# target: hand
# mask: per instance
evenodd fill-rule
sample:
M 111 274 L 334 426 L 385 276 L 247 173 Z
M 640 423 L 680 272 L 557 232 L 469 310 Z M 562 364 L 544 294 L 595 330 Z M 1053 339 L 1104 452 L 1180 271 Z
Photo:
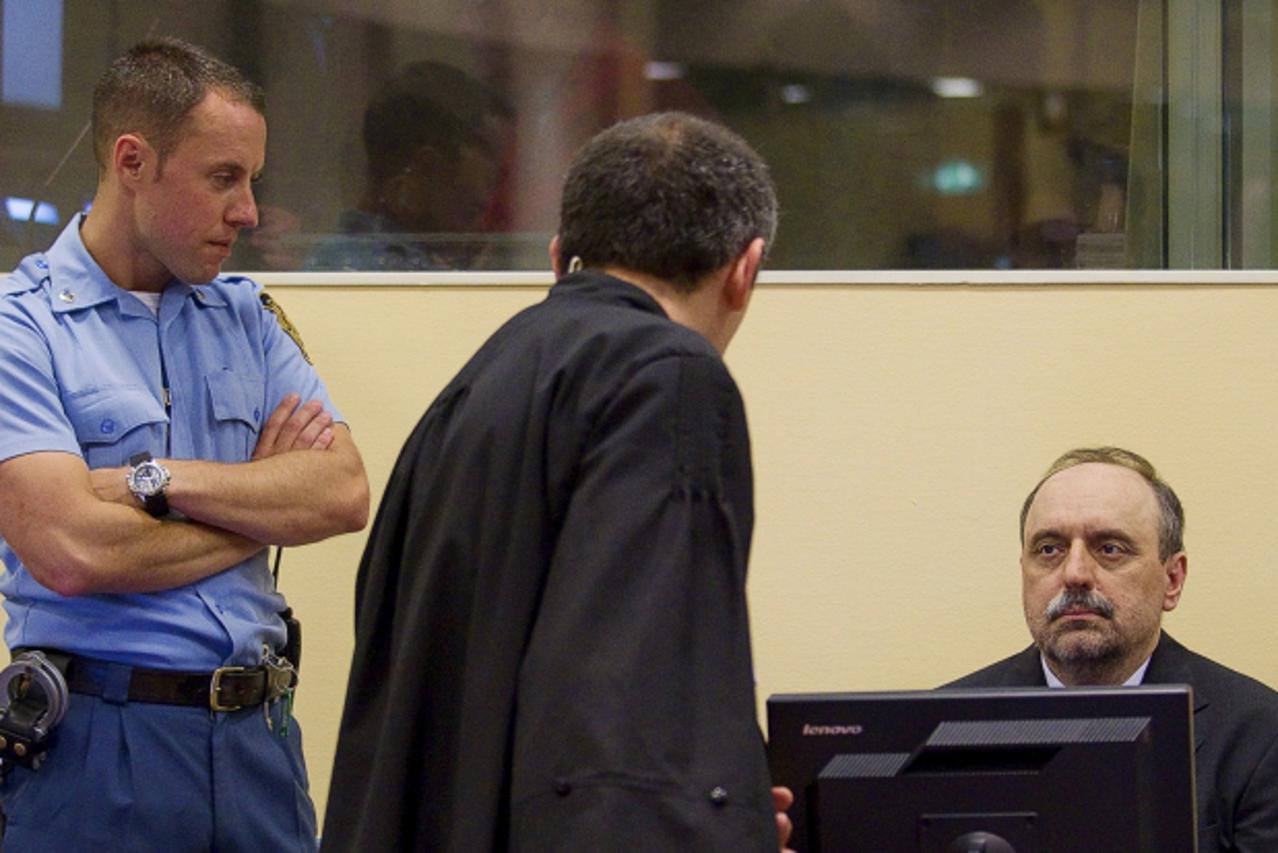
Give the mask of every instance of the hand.
M 333 442 L 332 415 L 324 410 L 322 402 L 316 399 L 299 406 L 300 395 L 291 392 L 281 402 L 268 418 L 261 431 L 252 459 L 258 460 L 293 450 L 323 450 L 329 447 Z
M 100 500 L 107 502 L 120 504 L 135 509 L 142 509 L 142 502 L 128 490 L 126 479 L 130 469 L 127 467 L 96 468 L 89 471 L 90 480 L 93 491 Z
M 790 789 L 783 787 L 772 787 L 771 792 L 774 805 L 779 847 L 782 853 L 794 853 L 786 847 L 793 828 L 792 823 L 786 812 L 795 800 Z

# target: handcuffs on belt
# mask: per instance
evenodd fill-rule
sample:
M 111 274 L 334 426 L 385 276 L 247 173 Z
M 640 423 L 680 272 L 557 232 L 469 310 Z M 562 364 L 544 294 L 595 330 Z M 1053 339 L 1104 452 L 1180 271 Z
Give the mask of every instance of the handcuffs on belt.
M 47 757 L 49 735 L 65 716 L 71 698 L 64 671 L 67 664 L 67 657 L 52 653 L 57 662 L 42 650 L 28 649 L 17 652 L 10 663 L 0 670 L 0 777 L 16 764 L 37 770 Z M 262 667 L 267 681 L 264 693 L 267 700 L 262 702 L 268 728 L 275 730 L 268 711 L 276 699 L 284 699 L 284 709 L 279 735 L 287 736 L 297 678 L 295 662 L 264 645 Z M 209 705 L 212 710 L 237 710 L 238 706 L 221 707 L 218 692 L 219 674 L 244 667 L 223 667 L 216 671 L 210 683 Z
M 64 717 L 69 703 L 69 693 L 63 672 L 40 650 L 27 650 L 16 654 L 11 662 L 0 671 L 0 774 L 6 773 L 14 763 L 37 770 L 47 755 L 46 738 Z
M 63 719 L 69 704 L 69 690 L 63 671 L 66 665 L 65 659 L 58 665 L 41 650 L 24 650 L 15 654 L 11 662 L 0 671 L 0 777 L 16 764 L 37 770 L 47 756 L 48 747 L 45 743 L 50 733 Z M 283 698 L 285 706 L 279 733 L 282 738 L 287 736 L 300 663 L 301 641 L 300 624 L 289 607 L 279 613 L 286 626 L 286 644 L 277 655 L 269 646 L 264 646 L 262 665 L 266 671 L 268 700 L 262 703 L 268 728 L 274 729 L 269 710 L 275 698 Z M 218 687 L 220 680 L 215 673 L 210 685 L 210 707 L 214 710 L 234 710 L 219 707 Z M 278 581 L 280 553 L 277 549 L 275 575 Z M 217 673 L 234 669 L 224 666 Z

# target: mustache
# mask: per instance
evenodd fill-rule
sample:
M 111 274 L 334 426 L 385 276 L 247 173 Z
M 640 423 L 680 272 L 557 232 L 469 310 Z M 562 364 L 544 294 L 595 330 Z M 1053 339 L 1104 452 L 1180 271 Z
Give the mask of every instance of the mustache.
M 1074 609 L 1089 609 L 1105 618 L 1112 618 L 1114 613 L 1114 607 L 1110 601 L 1100 593 L 1094 590 L 1086 591 L 1070 589 L 1062 591 L 1047 606 L 1045 614 L 1049 621 L 1057 619 L 1067 611 Z

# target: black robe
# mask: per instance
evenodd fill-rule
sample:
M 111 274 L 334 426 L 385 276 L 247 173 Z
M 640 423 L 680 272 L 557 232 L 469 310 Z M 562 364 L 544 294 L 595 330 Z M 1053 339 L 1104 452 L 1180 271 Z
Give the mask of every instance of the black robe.
M 617 279 L 588 271 L 562 278 L 545 301 L 514 316 L 489 340 L 435 400 L 406 443 L 387 487 L 362 561 L 356 589 L 356 645 L 324 826 L 325 850 L 776 850 L 776 839 L 762 739 L 757 726 L 745 594 L 745 570 L 754 516 L 748 436 L 740 396 L 719 355 L 702 336 L 669 320 L 648 293 Z

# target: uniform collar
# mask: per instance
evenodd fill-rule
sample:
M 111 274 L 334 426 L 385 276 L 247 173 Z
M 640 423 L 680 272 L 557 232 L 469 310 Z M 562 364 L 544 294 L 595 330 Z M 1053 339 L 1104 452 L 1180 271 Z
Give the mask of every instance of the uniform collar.
M 124 297 L 127 291 L 117 285 L 108 277 L 85 247 L 80 230 L 84 214 L 77 214 L 70 221 L 43 257 L 36 260 L 37 269 L 44 262 L 44 270 L 49 277 L 50 303 L 55 314 L 88 308 L 112 300 L 117 301 L 124 313 L 151 316 L 150 310 L 137 299 Z M 173 279 L 165 290 L 166 301 L 173 299 L 170 290 L 180 299 L 194 296 L 201 305 L 226 305 L 225 301 L 217 290 L 204 286 L 198 287 Z

